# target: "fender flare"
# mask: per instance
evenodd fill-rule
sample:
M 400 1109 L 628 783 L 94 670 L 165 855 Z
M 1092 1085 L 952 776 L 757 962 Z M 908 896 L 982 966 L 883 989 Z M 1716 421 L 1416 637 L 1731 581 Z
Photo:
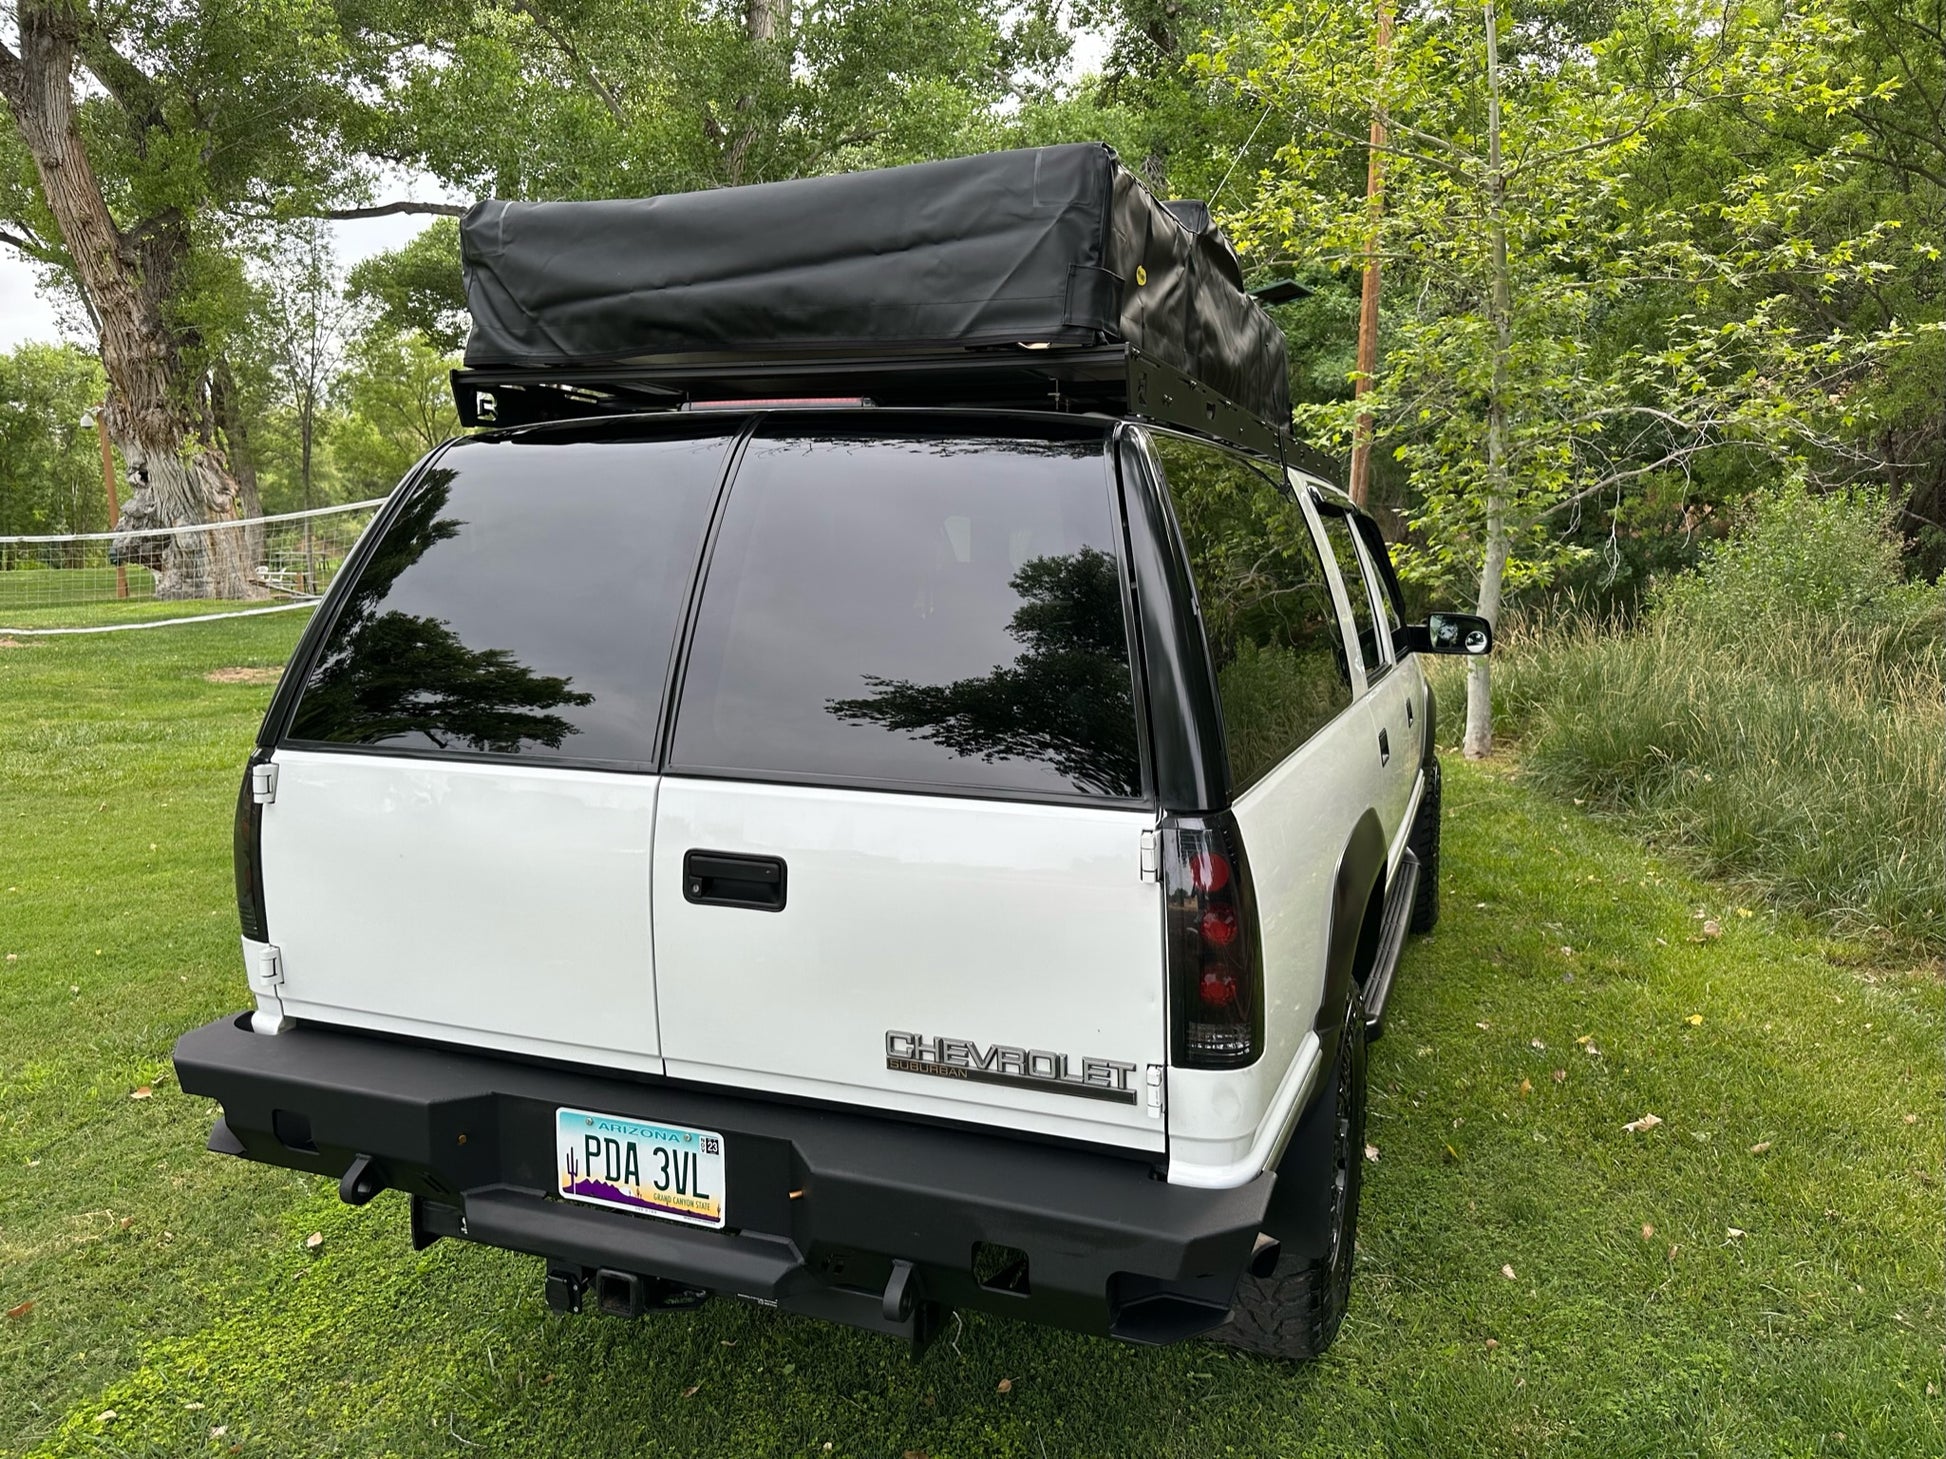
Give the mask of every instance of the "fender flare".
M 1333 883 L 1327 944 L 1325 991 L 1313 1026 L 1325 1044 L 1327 1065 L 1335 1059 L 1335 1046 L 1326 1040 L 1337 1033 L 1353 981 L 1360 933 L 1364 930 L 1374 895 L 1382 897 L 1385 875 L 1387 843 L 1375 811 L 1368 807 L 1358 820 L 1340 856 Z
M 1333 883 L 1324 996 L 1314 1025 L 1322 1048 L 1319 1074 L 1310 1099 L 1279 1162 L 1263 1227 L 1283 1244 L 1285 1252 L 1302 1260 L 1314 1260 L 1330 1248 L 1330 1184 L 1317 1173 L 1328 1169 L 1335 1136 L 1332 1095 L 1336 1087 L 1339 1044 L 1353 992 L 1361 935 L 1374 922 L 1373 911 L 1383 905 L 1387 845 L 1376 812 L 1369 808 L 1360 816 L 1341 855 Z

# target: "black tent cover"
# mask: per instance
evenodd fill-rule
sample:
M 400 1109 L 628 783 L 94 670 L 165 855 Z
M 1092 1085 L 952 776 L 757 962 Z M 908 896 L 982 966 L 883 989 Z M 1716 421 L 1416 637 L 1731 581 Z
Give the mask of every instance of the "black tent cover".
M 1125 344 L 1175 368 L 1282 431 L 1290 421 L 1285 338 L 1244 288 L 1237 258 L 1200 203 L 1163 204 L 1102 144 L 1084 143 L 998 153 L 870 171 L 642 199 L 527 203 L 490 200 L 474 205 L 460 224 L 466 293 L 473 321 L 464 361 L 471 367 L 561 367 L 724 356 Z

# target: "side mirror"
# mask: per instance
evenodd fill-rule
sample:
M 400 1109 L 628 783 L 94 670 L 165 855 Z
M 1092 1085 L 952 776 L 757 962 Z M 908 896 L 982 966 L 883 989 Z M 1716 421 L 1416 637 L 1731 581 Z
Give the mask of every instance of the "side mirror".
M 1493 645 L 1493 629 L 1487 618 L 1461 613 L 1432 613 L 1425 624 L 1407 625 L 1401 629 L 1402 647 L 1408 651 L 1461 656 L 1480 656 L 1490 653 Z

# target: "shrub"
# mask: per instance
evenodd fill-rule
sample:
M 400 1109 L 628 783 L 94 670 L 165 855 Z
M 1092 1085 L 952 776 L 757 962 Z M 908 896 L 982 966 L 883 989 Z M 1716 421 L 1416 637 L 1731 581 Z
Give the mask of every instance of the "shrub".
M 1946 674 L 1941 673 L 1946 604 L 1939 585 L 1904 584 L 1883 513 L 1864 495 L 1818 499 L 1790 490 L 1767 503 L 1699 568 L 1658 592 L 1645 624 L 1622 634 L 1584 623 L 1537 633 L 1508 632 L 1496 654 L 1496 711 L 1523 749 L 1523 771 L 1555 791 L 1629 817 L 1659 838 L 1691 847 L 1711 873 L 1759 883 L 1777 899 L 1847 929 L 1882 928 L 1932 948 L 1946 947 Z
M 1908 620 L 1938 600 L 1936 589 L 1904 581 L 1901 569 L 1902 544 L 1891 529 L 1891 510 L 1883 498 L 1862 489 L 1818 495 L 1794 481 L 1772 496 L 1753 499 L 1748 516 L 1726 540 L 1711 548 L 1698 568 L 1670 578 L 1651 592 L 1651 617 L 1740 639 L 1786 622 L 1796 626 L 1808 619 L 1859 626 Z

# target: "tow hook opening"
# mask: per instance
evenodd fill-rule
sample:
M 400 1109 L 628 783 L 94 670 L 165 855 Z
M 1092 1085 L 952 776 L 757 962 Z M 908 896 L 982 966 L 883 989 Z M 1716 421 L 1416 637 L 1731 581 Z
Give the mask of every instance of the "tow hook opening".
M 972 1275 L 979 1286 L 987 1290 L 1021 1296 L 1031 1295 L 1030 1261 L 1027 1253 L 1022 1249 L 982 1241 L 974 1243 L 971 1262 Z

